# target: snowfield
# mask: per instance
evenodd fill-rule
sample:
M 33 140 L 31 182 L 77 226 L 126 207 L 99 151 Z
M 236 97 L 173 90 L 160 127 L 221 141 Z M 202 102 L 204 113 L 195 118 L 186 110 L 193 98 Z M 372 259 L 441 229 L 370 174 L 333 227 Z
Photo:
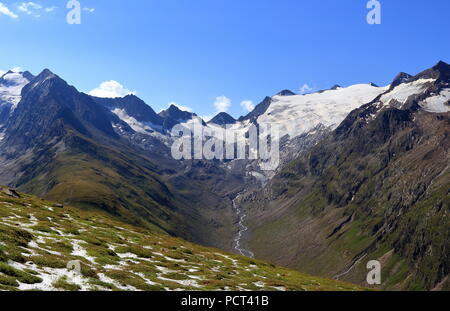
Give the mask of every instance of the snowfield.
M 330 129 L 335 129 L 345 118 L 351 111 L 373 100 L 381 94 L 387 91 L 389 87 L 376 87 L 369 84 L 359 84 L 344 88 L 339 88 L 335 90 L 330 90 L 319 93 L 314 93 L 305 95 L 285 96 L 273 96 L 273 102 L 265 113 L 256 120 L 260 124 L 264 124 L 277 125 L 280 129 L 280 136 L 288 135 L 291 139 L 309 132 L 321 124 Z
M 11 105 L 13 110 L 16 108 L 21 99 L 21 92 L 24 86 L 30 82 L 30 81 L 23 76 L 23 73 L 15 72 L 8 72 L 2 76 L 0 81 L 3 80 L 3 83 L 0 83 L 0 105 L 6 103 Z
M 420 94 L 432 83 L 436 80 L 433 79 L 420 79 L 413 82 L 401 84 L 396 87 L 390 92 L 382 96 L 380 100 L 385 106 L 395 106 L 397 101 L 398 102 L 403 105 L 407 101 L 409 97 Z M 397 107 L 400 108 L 402 107 Z
M 342 88 L 304 95 L 284 96 L 277 95 L 272 98 L 272 102 L 268 110 L 257 119 L 258 124 L 264 126 L 276 126 L 278 127 L 281 138 L 287 135 L 291 139 L 312 131 L 320 125 L 322 125 L 331 130 L 335 129 L 345 118 L 351 111 L 373 100 L 381 94 L 387 91 L 390 87 L 377 87 L 370 84 L 358 84 L 346 88 Z M 204 137 L 215 137 L 222 140 L 227 136 L 232 137 L 234 136 L 241 140 L 245 139 L 245 135 L 253 124 L 248 121 L 238 122 L 225 128 L 214 124 L 202 125 L 201 118 L 195 118 L 180 124 L 194 132 L 195 127 L 202 127 Z
M 450 88 L 443 90 L 438 94 L 434 96 L 430 97 L 425 100 L 420 104 L 423 109 L 429 112 L 436 113 L 442 113 L 449 112 L 450 110 Z

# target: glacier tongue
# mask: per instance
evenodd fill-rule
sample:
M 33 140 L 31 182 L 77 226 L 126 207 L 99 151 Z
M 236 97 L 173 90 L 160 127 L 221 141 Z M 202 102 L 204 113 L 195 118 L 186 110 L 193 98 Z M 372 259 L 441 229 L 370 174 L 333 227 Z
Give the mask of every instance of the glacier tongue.
M 436 113 L 442 113 L 449 112 L 450 110 L 450 88 L 449 88 L 442 90 L 439 94 L 430 97 L 421 102 L 420 105 L 424 110 L 429 112 Z

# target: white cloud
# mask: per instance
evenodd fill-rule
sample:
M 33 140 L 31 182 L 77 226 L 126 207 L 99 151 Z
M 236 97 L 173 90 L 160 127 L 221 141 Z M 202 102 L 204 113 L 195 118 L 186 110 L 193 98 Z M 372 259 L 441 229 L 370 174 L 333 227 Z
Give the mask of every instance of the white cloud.
M 177 104 L 176 102 L 170 102 L 168 106 L 169 108 L 172 104 L 173 105 L 177 107 L 181 110 L 183 111 L 192 112 L 192 109 L 189 107 Z
M 229 108 L 231 105 L 231 100 L 225 96 L 218 96 L 220 97 L 216 97 L 216 99 L 214 103 L 214 106 L 217 112 L 227 112 Z
M 111 98 L 124 97 L 127 95 L 134 95 L 137 93 L 136 92 L 128 90 L 122 85 L 118 82 L 114 80 L 109 80 L 111 81 L 106 81 L 100 84 L 100 86 L 94 89 L 89 92 L 89 95 L 98 97 L 107 98 Z
M 82 9 L 87 12 L 91 13 L 95 12 L 95 8 L 91 8 L 85 7 Z
M 42 12 L 48 13 L 52 12 L 58 8 L 55 6 L 49 7 L 45 7 L 38 3 L 34 2 L 23 2 L 17 6 L 18 10 L 26 14 L 31 15 L 38 18 L 42 15 L 39 14 Z
M 0 14 L 2 14 L 10 17 L 14 19 L 16 19 L 19 17 L 14 13 L 5 5 L 1 2 L 0 3 Z
M 19 10 L 25 13 L 30 15 L 35 14 L 35 11 L 42 9 L 42 5 L 32 2 L 22 2 L 18 7 Z
M 300 86 L 300 94 L 305 94 L 311 92 L 313 90 L 309 85 L 305 83 L 301 88 Z
M 248 100 L 245 100 L 241 102 L 241 107 L 242 107 L 248 111 L 249 112 L 253 111 L 255 107 L 252 101 Z
M 0 70 L 0 77 L 3 76 L 6 72 L 7 71 Z
M 45 11 L 48 13 L 52 12 L 58 8 L 55 6 L 54 6 L 52 7 L 45 8 Z

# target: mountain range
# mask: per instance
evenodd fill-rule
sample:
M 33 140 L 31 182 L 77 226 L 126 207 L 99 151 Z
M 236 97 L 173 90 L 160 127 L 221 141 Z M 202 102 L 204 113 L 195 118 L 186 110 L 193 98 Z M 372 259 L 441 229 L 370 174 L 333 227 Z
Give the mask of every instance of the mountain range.
M 262 191 L 249 193 L 243 202 L 247 207 L 251 233 L 247 242 L 255 255 L 303 271 L 358 283 L 364 282 L 367 273 L 366 261 L 377 260 L 383 265 L 383 288 L 419 290 L 448 288 L 450 235 L 449 208 L 450 183 L 449 160 L 449 135 L 450 65 L 440 62 L 434 67 L 415 76 L 405 75 L 398 76 L 392 85 L 366 104 L 352 111 L 339 126 L 309 150 L 283 168 Z
M 119 98 L 97 98 L 81 92 L 47 69 L 35 76 L 28 72 L 8 72 L 0 78 L 0 183 L 51 200 L 74 206 L 87 212 L 102 211 L 117 220 L 196 243 L 236 252 L 237 241 L 259 258 L 312 274 L 364 284 L 366 259 L 378 259 L 386 267 L 384 289 L 448 289 L 450 228 L 448 219 L 449 205 L 449 135 L 450 65 L 441 62 L 415 76 L 401 72 L 389 86 L 379 87 L 371 83 L 341 87 L 337 85 L 328 90 L 302 95 L 285 90 L 266 98 L 247 115 L 236 119 L 222 112 L 207 123 L 194 113 L 181 110 L 173 105 L 158 114 L 135 95 Z M 170 148 L 174 140 L 171 130 L 176 124 L 189 128 L 195 125 L 220 138 L 224 133 L 245 136 L 251 126 L 277 125 L 280 130 L 280 166 L 274 171 L 263 171 L 260 160 L 173 160 Z M 249 231 L 242 232 L 242 216 L 244 212 Z

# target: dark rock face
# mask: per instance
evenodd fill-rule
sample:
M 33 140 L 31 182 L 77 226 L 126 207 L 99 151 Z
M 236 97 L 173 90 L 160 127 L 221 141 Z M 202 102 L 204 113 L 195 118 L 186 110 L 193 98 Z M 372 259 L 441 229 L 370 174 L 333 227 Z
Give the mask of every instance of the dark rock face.
M 221 112 L 208 122 L 208 124 L 213 124 L 222 125 L 220 126 L 234 124 L 236 123 L 236 121 L 233 117 L 228 114 L 224 112 Z
M 0 108 L 0 125 L 4 124 L 8 118 L 11 110 L 11 106 L 9 105 L 1 105 Z
M 190 119 L 194 116 L 197 116 L 193 113 L 189 112 L 180 110 L 177 106 L 173 105 L 171 105 L 168 109 L 164 110 L 159 113 L 159 116 L 165 119 L 171 119 L 179 121 L 185 121 Z
M 409 82 L 413 77 L 412 75 L 402 72 L 396 76 L 391 84 L 391 88 L 393 88 L 401 84 Z
M 169 131 L 176 125 L 191 119 L 198 116 L 194 113 L 180 110 L 179 108 L 172 104 L 169 108 L 160 112 L 159 115 L 163 120 L 163 127 L 164 131 Z M 204 122 L 202 124 L 206 125 Z
M 415 77 L 414 80 L 421 79 L 437 79 L 442 82 L 449 83 L 450 83 L 450 65 L 442 61 L 439 61 L 436 65 L 429 69 L 422 72 Z
M 30 81 L 31 81 L 36 77 L 28 71 L 26 71 L 22 73 L 25 78 Z
M 72 129 L 88 137 L 92 137 L 96 135 L 105 135 L 114 138 L 119 138 L 111 126 L 112 114 L 103 107 L 92 100 L 90 96 L 80 93 L 73 87 L 47 69 L 46 69 L 23 88 L 21 101 L 6 123 L 6 145 L 14 145 L 17 153 L 17 147 L 24 149 L 62 137 L 68 129 Z
M 106 107 L 110 110 L 119 109 L 125 110 L 127 114 L 135 119 L 140 122 L 149 122 L 153 124 L 158 126 L 162 126 L 163 120 L 154 110 L 138 97 L 134 95 L 128 95 L 122 98 L 104 98 L 92 97 L 94 101 Z
M 287 90 L 283 90 L 276 94 L 279 96 L 292 96 L 296 95 L 295 93 L 290 90 L 286 89 Z
M 341 88 L 341 86 L 337 84 L 336 84 L 329 89 L 331 90 L 336 90 L 340 88 Z

